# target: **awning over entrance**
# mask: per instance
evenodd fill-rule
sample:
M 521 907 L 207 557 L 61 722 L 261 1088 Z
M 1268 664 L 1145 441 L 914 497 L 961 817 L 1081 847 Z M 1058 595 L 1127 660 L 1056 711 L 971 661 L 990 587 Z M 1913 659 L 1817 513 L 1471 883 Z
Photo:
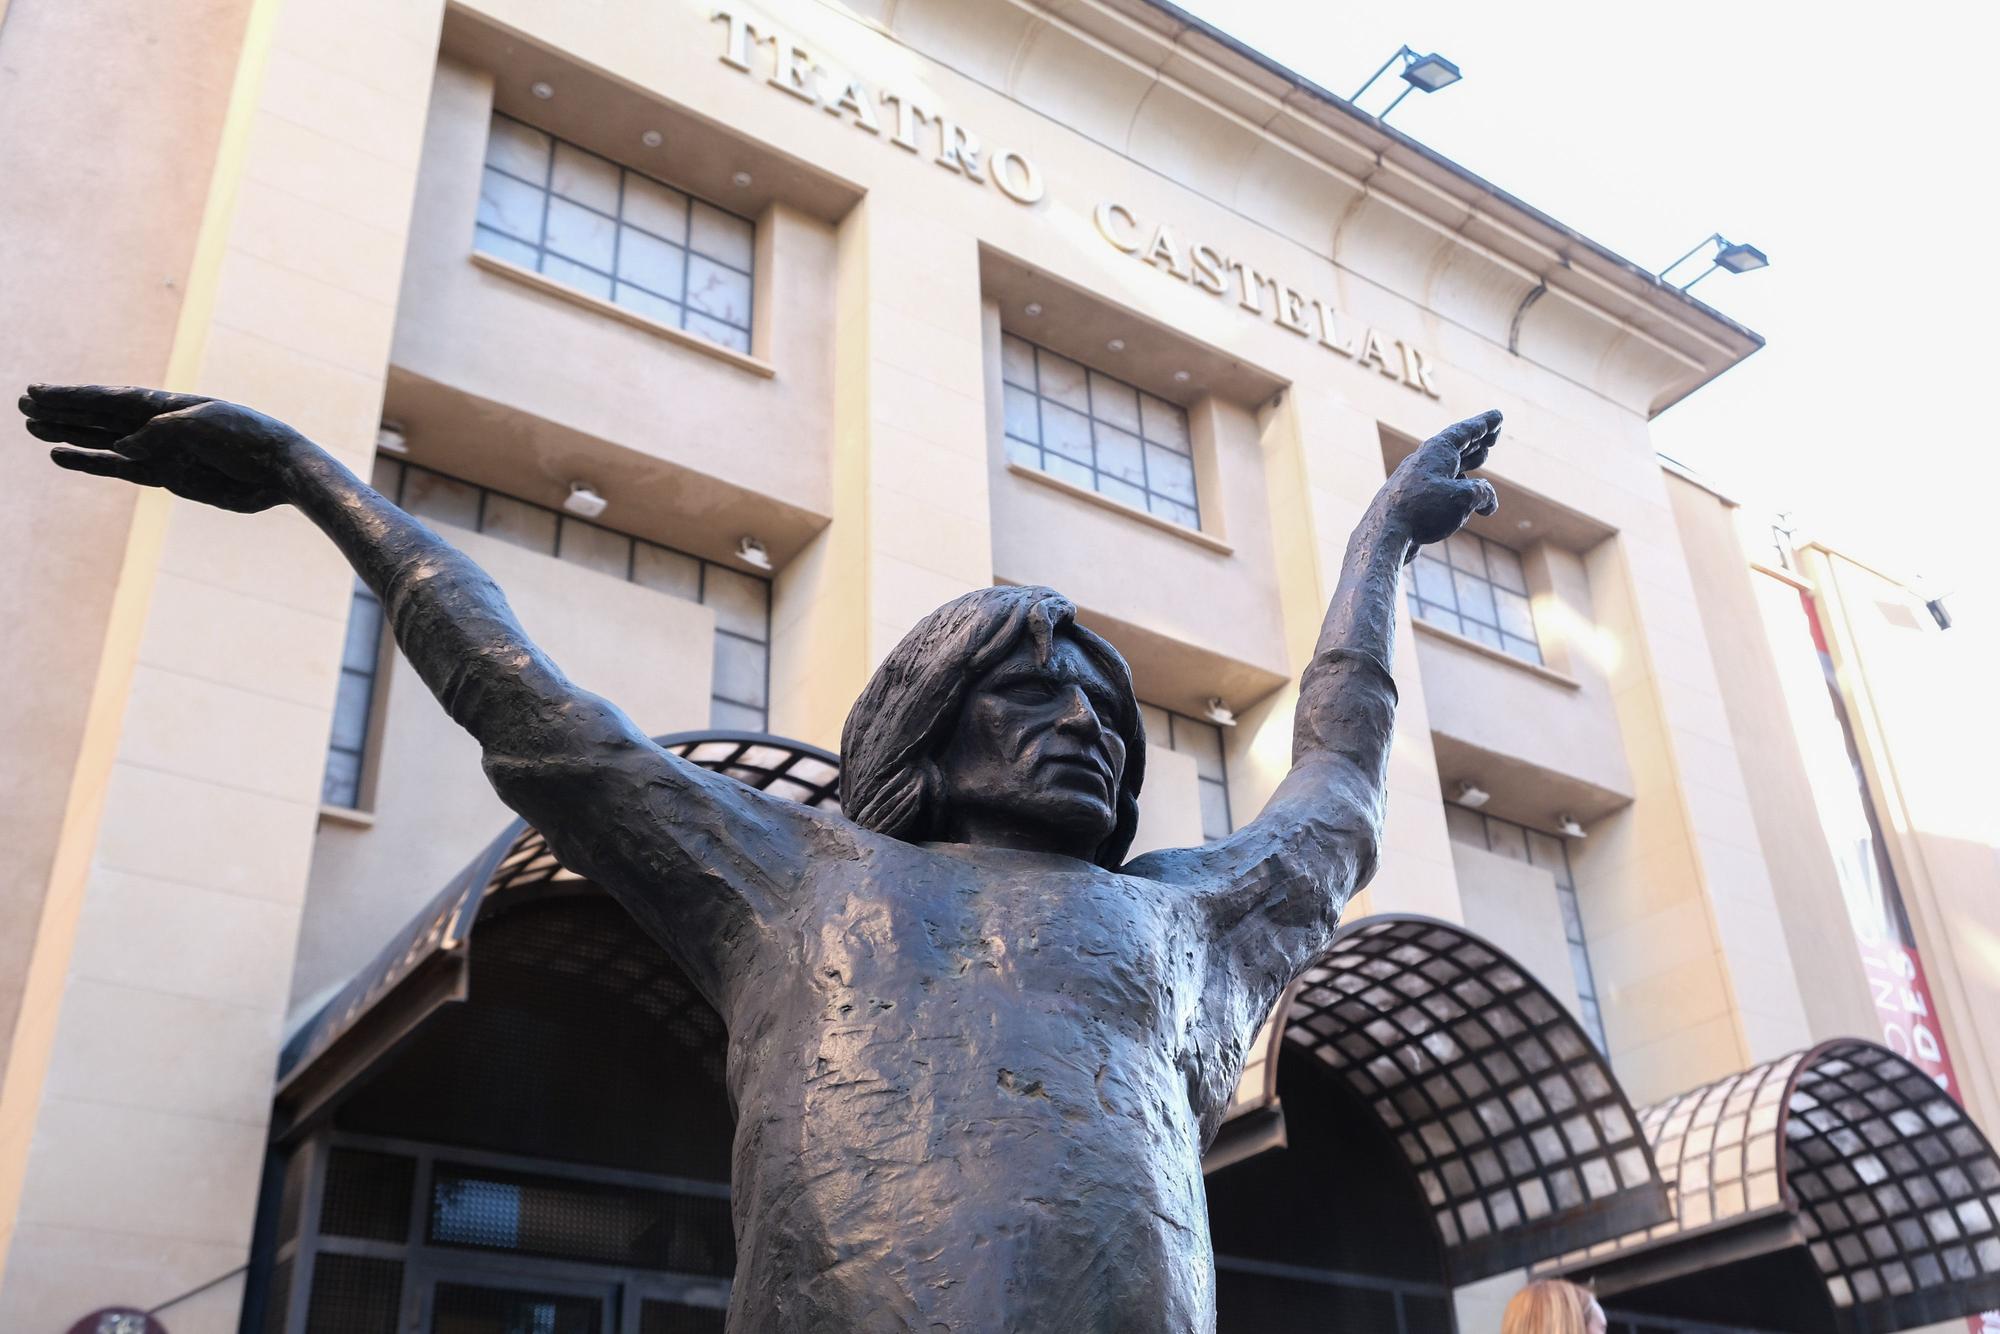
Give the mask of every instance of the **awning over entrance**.
M 1676 1206 L 1671 1220 L 1562 1257 L 1541 1271 L 1591 1281 L 1622 1308 L 1697 1316 L 1685 1278 L 1729 1265 L 1745 1266 L 1790 1251 L 1810 1258 L 1804 1295 L 1782 1304 L 1797 1318 L 1779 1328 L 1845 1334 L 1902 1329 L 2000 1306 L 2000 1159 L 1973 1121 L 1914 1064 L 1874 1043 L 1841 1039 L 1746 1070 L 1645 1109 L 1640 1118 Z
M 1539 982 L 1485 941 L 1456 925 L 1419 916 L 1389 915 L 1368 917 L 1341 929 L 1330 954 L 1304 976 L 1282 1015 L 1282 1036 L 1337 1070 L 1392 1131 L 1426 1198 L 1446 1253 L 1452 1283 L 1470 1282 L 1581 1244 L 1585 1237 L 1605 1238 L 1668 1218 L 1666 1192 L 1630 1104 L 1580 1026 Z
M 1279 1055 L 1288 1048 L 1329 1066 L 1396 1140 L 1439 1237 L 1451 1283 L 1464 1283 L 1666 1219 L 1666 1194 L 1628 1101 L 1580 1027 L 1539 982 L 1489 944 L 1456 925 L 1424 917 L 1372 916 L 1341 929 L 1329 954 L 1292 987 L 1253 1049 L 1208 1166 L 1211 1171 L 1286 1141 L 1277 1094 Z M 466 998 L 470 948 L 479 920 L 533 896 L 600 892 L 560 866 L 538 832 L 516 821 L 421 910 L 285 1047 L 280 1065 L 274 1133 L 281 1141 L 298 1137 L 388 1060 L 441 1006 Z M 837 802 L 838 757 L 802 743 L 759 734 L 714 732 L 665 736 L 660 743 L 687 759 L 773 793 L 820 806 Z

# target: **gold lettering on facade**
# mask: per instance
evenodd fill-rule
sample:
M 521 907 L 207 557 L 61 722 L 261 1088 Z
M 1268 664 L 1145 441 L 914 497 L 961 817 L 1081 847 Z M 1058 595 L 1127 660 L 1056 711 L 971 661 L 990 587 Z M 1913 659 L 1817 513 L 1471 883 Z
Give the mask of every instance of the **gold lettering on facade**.
M 716 8 L 710 17 L 727 26 L 720 60 L 737 71 L 751 72 L 753 48 L 764 44 L 773 48 L 769 84 L 875 136 L 884 132 L 878 106 L 889 108 L 894 118 L 888 139 L 911 154 L 931 153 L 930 130 L 936 133 L 934 162 L 977 184 L 984 184 L 990 175 L 995 186 L 1010 199 L 1029 206 L 1043 199 L 1046 185 L 1033 160 L 1012 149 L 986 155 L 975 133 L 898 88 L 877 88 L 817 62 L 805 47 L 768 20 L 755 20 L 730 8 Z
M 1194 285 L 1215 294 L 1223 294 L 1227 289 L 1227 281 L 1225 276 L 1231 267 L 1227 260 L 1206 243 L 1197 243 L 1190 248 L 1190 255 L 1193 271 L 1192 281 Z
M 1210 244 L 1198 241 L 1183 243 L 1168 223 L 1143 220 L 1124 204 L 1108 200 L 1097 203 L 1092 215 L 1097 231 L 1112 247 L 1215 296 L 1233 298 L 1241 308 L 1266 317 L 1289 332 L 1311 340 L 1331 352 L 1374 367 L 1384 375 L 1434 399 L 1440 396 L 1431 359 L 1413 345 L 1357 323 L 1343 330 L 1344 318 L 1333 306 L 1239 259 L 1229 259 Z M 1263 297 L 1268 286 L 1274 300 L 1268 308 Z
M 983 152 L 976 138 L 954 121 L 946 118 L 939 120 L 940 150 L 936 160 L 939 165 L 961 173 L 976 181 L 984 181 L 985 175 L 981 160 Z
M 1151 242 L 1141 257 L 1145 262 L 1156 267 L 1163 267 L 1174 276 L 1185 281 L 1190 278 L 1179 248 L 1169 227 L 1162 223 L 1156 228 Z
M 1136 253 L 1140 247 L 1136 219 L 1126 207 L 1119 203 L 1105 202 L 1098 205 L 1092 214 L 1097 229 L 1104 239 L 1116 248 L 1127 253 Z

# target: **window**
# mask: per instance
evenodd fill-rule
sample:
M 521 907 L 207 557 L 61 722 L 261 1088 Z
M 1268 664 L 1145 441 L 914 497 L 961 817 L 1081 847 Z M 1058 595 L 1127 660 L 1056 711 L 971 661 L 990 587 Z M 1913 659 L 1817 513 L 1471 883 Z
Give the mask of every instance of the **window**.
M 1463 530 L 1444 543 L 1420 549 L 1406 591 L 1413 616 L 1468 637 L 1538 666 L 1543 663 L 1519 556 L 1513 550 Z
M 1506 821 L 1450 802 L 1444 806 L 1451 838 L 1546 870 L 1553 876 L 1579 1000 L 1581 1023 L 1601 1051 L 1608 1051 L 1594 978 L 1582 926 L 1578 899 L 1564 841 L 1556 836 Z
M 382 494 L 425 522 L 469 529 L 711 608 L 716 618 L 710 725 L 724 729 L 760 732 L 768 729 L 770 581 L 412 464 L 384 457 L 376 459 L 373 484 Z M 361 805 L 366 744 L 373 708 L 383 625 L 379 602 L 357 579 L 322 793 L 324 804 L 351 809 Z
M 1006 447 L 1009 460 L 1072 483 L 1192 530 L 1200 528 L 1188 419 L 1185 409 L 1012 335 L 1002 335 Z
M 491 123 L 474 242 L 475 248 L 667 325 L 692 332 L 740 352 L 750 352 L 754 226 L 744 219 L 497 112 Z
M 1195 760 L 1199 780 L 1203 839 L 1212 842 L 1228 836 L 1233 830 L 1225 765 L 1222 729 L 1217 725 L 1153 705 L 1141 703 L 1148 744 L 1189 756 Z

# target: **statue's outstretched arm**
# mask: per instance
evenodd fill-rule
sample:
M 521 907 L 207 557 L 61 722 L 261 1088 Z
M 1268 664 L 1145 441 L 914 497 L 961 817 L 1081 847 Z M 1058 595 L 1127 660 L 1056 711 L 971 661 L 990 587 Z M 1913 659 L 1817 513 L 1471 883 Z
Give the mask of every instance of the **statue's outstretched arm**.
M 31 434 L 56 444 L 53 461 L 72 470 L 165 488 L 187 499 L 245 513 L 292 503 L 328 535 L 382 602 L 400 648 L 453 719 L 480 741 L 487 774 L 504 799 L 539 829 L 570 868 L 598 880 L 707 982 L 713 981 L 713 946 L 743 944 L 749 920 L 772 914 L 803 863 L 805 842 L 823 819 L 684 762 L 655 745 L 613 704 L 576 686 L 528 639 L 495 583 L 472 561 L 365 484 L 337 460 L 282 422 L 235 404 L 154 390 L 89 386 L 33 386 L 19 402 Z
M 1376 864 L 1396 698 L 1390 671 L 1401 571 L 1421 546 L 1449 538 L 1474 513 L 1491 514 L 1497 501 L 1490 483 L 1463 475 L 1479 466 L 1498 439 L 1501 417 L 1497 410 L 1456 424 L 1434 436 L 1400 464 L 1375 497 L 1350 537 L 1340 576 L 1313 658 L 1303 673 L 1294 724 L 1293 766 L 1257 819 L 1211 847 L 1151 854 L 1134 862 L 1131 871 L 1202 886 L 1231 965 L 1269 1005 L 1284 985 L 1324 949 L 1348 899 L 1372 877 Z

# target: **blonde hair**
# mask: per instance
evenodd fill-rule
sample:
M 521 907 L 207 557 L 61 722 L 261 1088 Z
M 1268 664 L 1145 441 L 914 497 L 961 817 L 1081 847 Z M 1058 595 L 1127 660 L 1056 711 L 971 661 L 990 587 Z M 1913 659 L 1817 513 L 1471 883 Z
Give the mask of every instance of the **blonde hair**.
M 1594 1299 L 1588 1291 L 1574 1284 L 1559 1280 L 1541 1280 L 1529 1284 L 1514 1295 L 1504 1310 L 1501 1323 L 1501 1334 L 1589 1334 L 1589 1318 Z

